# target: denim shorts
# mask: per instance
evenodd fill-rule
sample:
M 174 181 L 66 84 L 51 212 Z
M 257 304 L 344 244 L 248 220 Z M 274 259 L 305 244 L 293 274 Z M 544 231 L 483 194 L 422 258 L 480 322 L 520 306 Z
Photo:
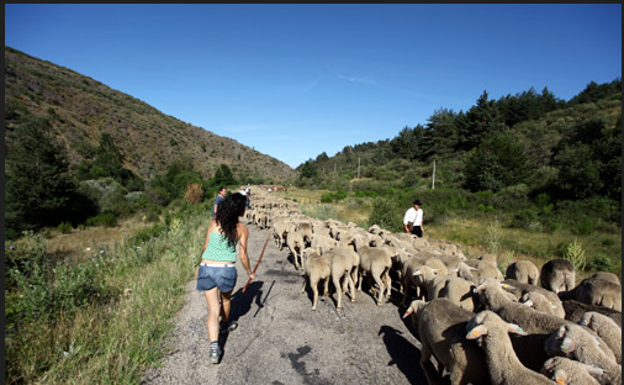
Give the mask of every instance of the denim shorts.
M 200 265 L 197 277 L 197 291 L 207 291 L 217 287 L 222 293 L 226 293 L 232 291 L 237 281 L 237 271 L 235 267 L 217 267 L 207 266 L 201 263 Z

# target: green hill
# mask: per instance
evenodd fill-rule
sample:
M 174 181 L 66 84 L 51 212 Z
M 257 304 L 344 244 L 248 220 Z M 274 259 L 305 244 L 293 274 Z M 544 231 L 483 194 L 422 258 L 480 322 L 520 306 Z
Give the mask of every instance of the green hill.
M 5 141 L 9 152 L 11 148 L 12 135 L 15 128 L 34 117 L 44 117 L 48 119 L 53 133 L 67 153 L 70 164 L 76 165 L 93 157 L 99 145 L 102 134 L 108 134 L 121 154 L 124 167 L 144 179 L 148 179 L 167 170 L 174 161 L 189 158 L 195 170 L 199 170 L 205 178 L 211 178 L 221 163 L 229 166 L 237 179 L 262 179 L 280 181 L 296 175 L 293 169 L 283 162 L 254 150 L 232 139 L 220 136 L 200 127 L 194 126 L 162 113 L 149 105 L 131 96 L 115 90 L 93 79 L 47 61 L 41 60 L 5 46 Z

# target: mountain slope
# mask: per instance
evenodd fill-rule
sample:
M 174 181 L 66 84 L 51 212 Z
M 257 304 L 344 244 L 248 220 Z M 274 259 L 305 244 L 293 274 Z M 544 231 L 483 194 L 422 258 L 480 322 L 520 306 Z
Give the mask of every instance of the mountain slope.
M 239 179 L 249 178 L 280 181 L 296 175 L 292 168 L 283 162 L 254 150 L 232 139 L 217 135 L 200 127 L 194 126 L 162 113 L 149 105 L 131 96 L 112 89 L 93 79 L 47 61 L 41 60 L 5 46 L 5 142 L 10 150 L 12 129 L 34 116 L 46 116 L 50 121 L 56 136 L 66 149 L 70 163 L 75 164 L 91 157 L 98 146 L 101 134 L 108 133 L 124 157 L 124 166 L 144 178 L 149 178 L 166 170 L 172 162 L 186 158 L 207 178 L 212 177 L 219 164 L 227 164 Z

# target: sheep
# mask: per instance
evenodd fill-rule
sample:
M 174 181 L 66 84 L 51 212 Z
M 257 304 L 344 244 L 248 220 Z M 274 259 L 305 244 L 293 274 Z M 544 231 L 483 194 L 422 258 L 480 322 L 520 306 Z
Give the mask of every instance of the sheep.
M 389 274 L 392 264 L 392 253 L 385 247 L 377 247 L 363 246 L 358 249 L 357 253 L 360 257 L 358 284 L 358 291 L 361 291 L 361 287 L 363 279 L 363 275 L 367 275 L 368 279 L 372 278 L 379 287 L 379 292 L 377 302 L 378 306 L 383 304 L 384 290 L 386 293 L 386 298 L 389 298 L 391 293 L 391 280 Z
M 613 273 L 607 272 L 598 272 L 594 274 L 589 278 L 597 278 L 606 280 L 614 283 L 618 285 L 621 285 L 620 281 L 617 275 Z
M 556 317 L 565 318 L 565 311 L 562 303 L 557 294 L 540 286 L 530 284 L 522 283 L 514 279 L 505 279 L 502 284 L 507 284 L 506 290 L 509 292 L 514 293 L 517 299 L 520 300 L 528 293 L 532 292 L 536 292 L 542 295 L 548 299 L 549 304 L 553 305 L 552 312 Z
M 622 372 L 621 365 L 617 364 L 611 351 L 607 351 L 602 349 L 598 338 L 588 332 L 579 325 L 569 323 L 562 326 L 548 338 L 544 348 L 549 355 L 554 356 L 562 356 L 590 365 L 595 366 L 604 370 L 604 375 L 599 378 L 599 382 L 604 385 L 609 384 L 622 384 Z
M 516 354 L 508 333 L 524 335 L 528 334 L 520 326 L 503 321 L 495 312 L 486 310 L 477 314 L 468 321 L 466 339 L 471 340 L 478 339 L 479 344 L 485 353 L 488 371 L 492 384 L 518 385 L 523 384 L 535 384 L 552 385 L 551 380 L 544 376 L 524 366 Z
M 477 274 L 479 281 L 474 283 L 478 283 L 482 280 L 488 278 L 493 278 L 503 282 L 504 278 L 501 272 L 496 266 L 491 263 L 484 260 L 468 260 L 464 262 L 469 266 L 477 269 Z M 473 276 L 475 275 L 473 272 Z
M 598 306 L 586 304 L 578 301 L 572 300 L 563 300 L 562 305 L 565 311 L 565 319 L 571 322 L 576 323 L 580 321 L 585 312 L 591 311 L 598 312 L 609 317 L 621 328 L 621 317 L 622 313 L 602 306 Z
M 300 233 L 307 244 L 309 244 L 311 241 L 313 237 L 312 223 L 308 220 L 301 220 L 296 223 L 296 232 Z
M 339 313 L 342 309 L 342 293 L 348 291 L 352 302 L 355 302 L 355 295 L 354 272 L 359 267 L 359 256 L 351 247 L 335 247 L 326 252 L 323 256 L 330 260 L 331 277 L 337 294 L 337 310 Z
M 425 265 L 423 265 L 411 275 L 415 276 L 414 283 L 427 300 L 431 300 L 439 297 L 439 293 L 446 283 L 446 276 L 441 276 L 437 275 L 437 271 Z
M 440 298 L 431 301 L 425 306 L 421 306 L 416 315 L 418 327 L 418 335 L 422 345 L 420 364 L 430 384 L 439 383 L 440 377 L 445 369 L 450 373 L 450 384 L 455 385 L 473 383 L 489 383 L 485 356 L 482 350 L 472 341 L 466 340 L 465 335 L 466 325 L 475 314 L 453 304 L 449 299 Z M 433 354 L 438 362 L 438 375 L 433 374 L 430 359 Z
M 509 264 L 506 270 L 505 279 L 514 279 L 520 282 L 535 285 L 537 285 L 539 281 L 539 270 L 532 261 L 526 260 L 519 260 Z
M 473 291 L 476 286 L 471 282 L 458 277 L 449 276 L 445 278 L 444 286 L 441 288 L 436 298 L 448 298 L 450 301 L 464 309 L 473 312 L 475 307 L 473 297 Z M 435 298 L 428 298 L 431 300 Z
M 545 376 L 558 383 L 564 385 L 600 385 L 600 382 L 594 377 L 599 377 L 603 375 L 604 371 L 602 369 L 589 365 L 584 364 L 577 361 L 562 357 L 551 357 L 546 361 L 540 373 Z
M 498 267 L 498 265 L 497 256 L 493 254 L 488 253 L 478 257 L 477 260 L 481 260 L 490 263 L 496 267 Z
M 322 233 L 315 233 L 312 239 L 310 247 L 316 249 L 318 249 L 321 254 L 336 246 L 337 241 L 326 234 Z
M 563 291 L 567 291 L 571 290 L 575 287 L 576 277 L 576 272 L 572 264 L 568 261 L 564 259 L 554 259 L 543 265 L 540 272 L 540 285 L 543 287 L 556 293 Z
M 606 307 L 617 311 L 621 311 L 621 286 L 610 281 L 598 278 L 588 278 L 583 280 L 580 284 L 573 289 L 568 291 L 557 293 L 562 300 L 572 299 L 592 305 L 597 305 Z
M 323 294 L 327 296 L 330 276 L 330 265 L 327 259 L 322 256 L 316 251 L 310 248 L 308 248 L 302 253 L 307 260 L 305 265 L 305 269 L 304 280 L 301 292 L 302 294 L 305 290 L 307 281 L 309 281 L 313 294 L 313 301 L 312 310 L 317 310 L 318 292 L 318 285 L 320 281 L 324 281 L 324 289 Z
M 539 292 L 535 291 L 529 291 L 522 295 L 520 301 L 521 303 L 541 312 L 556 316 L 560 318 L 565 318 L 557 314 L 557 306 L 550 301 L 546 296 Z
M 478 284 L 487 278 L 494 278 L 500 281 L 503 281 L 502 273 L 496 268 L 488 262 L 476 260 L 470 260 L 464 261 L 458 263 L 453 270 L 449 273 L 472 282 Z
M 473 298 L 473 291 L 476 286 L 473 283 L 462 278 L 449 276 L 444 281 L 444 286 L 440 289 L 438 293 L 432 292 L 432 296 L 428 299 L 431 300 L 438 298 L 447 298 L 456 305 L 469 311 L 474 311 L 475 305 Z M 433 297 L 434 294 L 437 297 Z
M 300 232 L 296 231 L 288 235 L 287 240 L 287 245 L 289 249 L 293 256 L 295 267 L 298 271 L 300 268 L 304 271 L 304 263 L 303 259 L 302 252 L 305 248 L 305 242 L 303 237 Z
M 293 233 L 295 226 L 293 222 L 282 220 L 275 220 L 273 224 L 273 234 L 277 245 L 280 251 L 282 250 L 284 242 L 288 235 Z
M 614 353 L 617 363 L 621 365 L 622 353 L 622 332 L 620 327 L 610 318 L 602 314 L 595 312 L 586 312 L 578 323 L 579 325 L 587 327 L 595 332 L 598 336 L 602 338 L 612 351 Z
M 520 325 L 530 336 L 512 339 L 518 356 L 524 365 L 533 370 L 539 371 L 548 357 L 543 350 L 544 344 L 549 335 L 567 322 L 563 319 L 549 314 L 539 312 L 515 301 L 515 295 L 502 290 L 504 286 L 509 286 L 499 282 L 493 278 L 489 278 L 475 288 L 474 292 L 477 296 L 477 302 L 486 310 L 494 311 L 505 321 Z

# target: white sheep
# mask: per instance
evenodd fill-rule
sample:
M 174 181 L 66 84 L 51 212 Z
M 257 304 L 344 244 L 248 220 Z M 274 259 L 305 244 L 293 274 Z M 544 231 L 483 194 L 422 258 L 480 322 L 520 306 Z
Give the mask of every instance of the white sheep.
M 440 298 L 431 301 L 425 306 L 420 306 L 416 314 L 418 329 L 418 335 L 422 345 L 420 365 L 424 371 L 430 385 L 438 383 L 445 368 L 449 372 L 451 385 L 456 385 L 472 383 L 484 383 L 488 380 L 487 367 L 484 354 L 474 342 L 466 339 L 465 334 L 466 326 L 474 314 L 454 304 L 447 299 Z M 436 376 L 433 372 L 430 360 L 433 354 L 438 362 L 438 372 Z
M 614 353 L 617 363 L 621 365 L 622 357 L 622 333 L 621 329 L 617 324 L 617 323 L 607 316 L 596 312 L 586 312 L 578 323 L 579 325 L 587 327 L 595 332 L 598 336 L 602 338 L 612 351 Z
M 295 231 L 287 235 L 287 245 L 289 249 L 293 256 L 295 268 L 298 270 L 300 269 L 305 269 L 302 254 L 302 252 L 305 248 L 305 242 L 303 236 L 300 232 Z
M 552 357 L 546 361 L 540 373 L 561 385 L 600 385 L 600 382 L 595 378 L 600 378 L 604 372 L 602 369 L 563 357 Z
M 586 278 L 577 286 L 571 290 L 557 293 L 562 300 L 572 299 L 592 305 L 603 306 L 621 312 L 621 286 L 610 281 L 598 278 Z
M 539 292 L 535 291 L 529 291 L 522 295 L 520 299 L 521 303 L 541 312 L 556 316 L 560 318 L 565 318 L 557 313 L 557 306 L 551 301 L 543 294 Z
M 542 266 L 540 273 L 540 285 L 543 287 L 556 293 L 563 291 L 567 291 L 571 290 L 575 287 L 576 279 L 576 272 L 572 264 L 568 260 L 562 259 L 555 259 L 549 261 Z
M 545 344 L 546 353 L 552 356 L 558 355 L 600 368 L 604 370 L 604 374 L 599 380 L 601 384 L 622 384 L 622 372 L 621 365 L 617 364 L 613 355 L 607 354 L 607 351 L 602 348 L 598 338 L 588 332 L 582 327 L 578 325 L 569 323 L 560 327 L 558 330 L 549 337 Z
M 444 286 L 439 291 L 436 298 L 447 298 L 453 303 L 463 308 L 464 309 L 472 312 L 475 308 L 475 304 L 473 298 L 473 291 L 476 286 L 471 282 L 458 277 L 449 276 L 445 278 Z M 432 296 L 430 300 L 434 299 Z
M 393 253 L 386 247 L 377 247 L 363 246 L 356 251 L 360 257 L 358 284 L 358 291 L 361 291 L 361 287 L 364 275 L 368 276 L 369 282 L 371 278 L 379 286 L 379 291 L 377 301 L 377 305 L 383 305 L 384 291 L 386 298 L 389 298 L 391 293 L 391 281 L 389 273 L 393 263 L 392 261 Z M 371 289 L 374 293 L 374 288 L 371 284 Z
M 355 290 L 354 275 L 359 265 L 359 256 L 351 247 L 336 247 L 327 251 L 324 255 L 322 256 L 332 261 L 330 263 L 331 276 L 337 295 L 337 310 L 339 313 L 342 309 L 342 292 L 349 292 L 351 302 L 355 302 Z
M 539 271 L 537 267 L 534 263 L 528 260 L 519 260 L 513 262 L 509 264 L 506 270 L 505 279 L 514 279 L 520 282 L 528 284 L 537 285 L 539 281 Z
M 317 310 L 318 294 L 318 285 L 320 281 L 324 281 L 324 288 L 323 295 L 328 295 L 329 291 L 329 286 L 330 273 L 331 273 L 329 261 L 318 253 L 318 252 L 310 248 L 306 248 L 302 253 L 306 260 L 304 271 L 305 271 L 304 280 L 301 293 L 305 292 L 307 282 L 309 281 L 313 294 L 313 302 L 312 309 Z
M 467 327 L 466 339 L 471 340 L 478 339 L 480 346 L 484 350 L 489 374 L 492 384 L 519 385 L 529 384 L 534 385 L 552 385 L 552 381 L 546 377 L 524 366 L 519 359 L 514 350 L 508 333 L 514 333 L 522 335 L 528 334 L 516 324 L 504 322 L 495 312 L 485 310 L 479 313 L 470 320 Z
M 519 301 L 524 297 L 529 293 L 535 292 L 545 297 L 552 306 L 552 312 L 548 311 L 547 312 L 551 313 L 561 318 L 565 318 L 566 314 L 562 303 L 557 294 L 540 286 L 520 282 L 514 279 L 507 279 L 502 282 L 508 285 L 506 290 L 509 292 L 514 294 Z M 538 309 L 542 311 L 547 309 Z
M 621 319 L 622 313 L 618 311 L 601 306 L 590 305 L 574 300 L 563 300 L 562 305 L 565 311 L 565 319 L 575 323 L 579 322 L 583 315 L 587 312 L 591 311 L 598 312 L 610 318 L 621 328 Z

